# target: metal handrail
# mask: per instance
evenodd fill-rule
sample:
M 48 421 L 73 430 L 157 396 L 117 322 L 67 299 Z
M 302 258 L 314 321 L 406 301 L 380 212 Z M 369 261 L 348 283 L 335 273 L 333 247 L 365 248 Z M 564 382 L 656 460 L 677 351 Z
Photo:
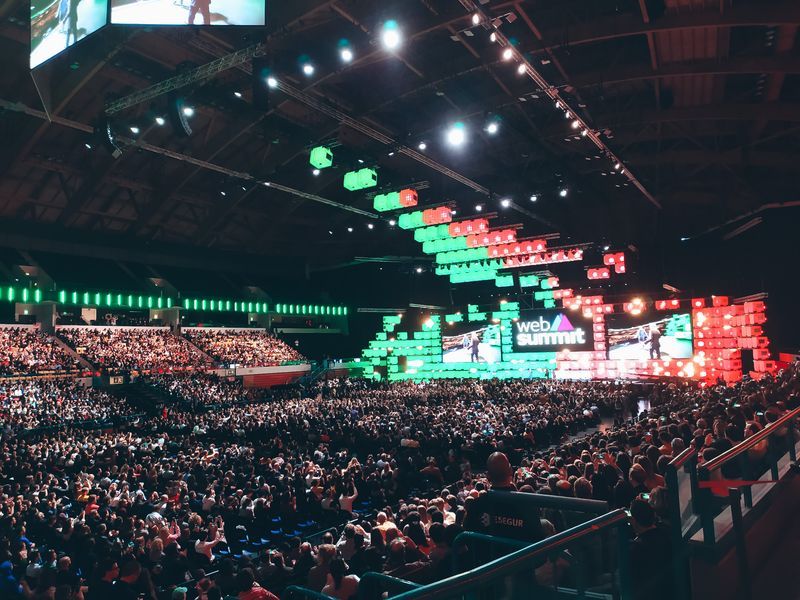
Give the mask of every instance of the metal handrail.
M 668 466 L 677 469 L 683 467 L 685 463 L 689 461 L 696 452 L 695 448 L 689 447 L 684 450 L 677 456 L 672 459 L 668 464 Z
M 760 431 L 748 438 L 711 460 L 701 465 L 700 468 L 707 471 L 712 471 L 716 470 L 733 459 L 739 456 L 770 437 L 775 430 L 784 426 L 800 416 L 800 407 L 786 414 L 776 421 L 766 426 Z
M 284 598 L 309 598 L 313 600 L 336 600 L 329 596 L 321 593 L 301 586 L 291 585 L 286 588 L 284 592 Z
M 617 526 L 628 523 L 628 516 L 624 510 L 619 509 L 591 520 L 583 524 L 494 560 L 472 570 L 455 575 L 424 587 L 394 596 L 392 600 L 410 600 L 425 597 L 431 597 L 439 593 L 450 595 L 457 595 L 517 571 L 523 565 L 528 564 L 535 558 L 560 549 L 563 545 L 600 532 L 603 528 Z M 624 560 L 619 563 L 624 567 Z M 623 599 L 629 597 L 624 594 Z

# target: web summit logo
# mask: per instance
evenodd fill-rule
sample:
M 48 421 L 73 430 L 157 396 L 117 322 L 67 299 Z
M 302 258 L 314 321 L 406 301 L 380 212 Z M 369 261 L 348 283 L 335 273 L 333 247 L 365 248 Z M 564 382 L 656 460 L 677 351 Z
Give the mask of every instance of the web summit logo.
M 521 347 L 550 346 L 555 345 L 578 345 L 586 343 L 585 330 L 573 326 L 565 314 L 559 313 L 551 322 L 541 316 L 536 320 L 522 321 L 516 322 L 516 337 L 517 345 Z

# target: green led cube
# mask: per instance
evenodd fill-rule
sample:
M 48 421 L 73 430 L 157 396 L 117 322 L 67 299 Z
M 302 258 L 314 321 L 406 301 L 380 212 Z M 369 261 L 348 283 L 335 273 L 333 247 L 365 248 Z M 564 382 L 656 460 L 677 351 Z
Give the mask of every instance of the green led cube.
M 332 166 L 333 153 L 329 148 L 321 146 L 320 147 L 316 147 L 311 150 L 309 161 L 311 165 L 318 169 L 323 169 Z
M 373 169 L 367 168 L 363 168 L 357 172 L 357 180 L 359 185 L 359 189 L 364 189 L 377 186 L 377 172 Z

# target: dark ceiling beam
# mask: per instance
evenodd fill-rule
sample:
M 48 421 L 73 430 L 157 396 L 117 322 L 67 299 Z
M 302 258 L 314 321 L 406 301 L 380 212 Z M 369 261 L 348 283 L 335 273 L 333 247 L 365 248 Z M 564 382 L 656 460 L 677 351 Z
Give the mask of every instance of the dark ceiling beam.
M 763 102 L 776 102 L 779 98 L 788 72 L 779 72 L 761 71 L 765 73 L 769 73 L 769 77 L 762 95 Z M 790 52 L 794 47 L 798 29 L 798 25 L 785 25 L 778 28 L 775 45 L 775 52 L 781 54 Z M 750 140 L 757 140 L 762 134 L 768 122 L 768 119 L 763 118 L 756 120 L 751 129 L 750 136 Z
M 627 14 L 588 20 L 571 26 L 568 30 L 548 31 L 543 34 L 542 47 L 527 48 L 523 50 L 542 53 L 558 48 L 565 48 L 633 36 L 693 29 L 788 25 L 800 25 L 800 4 L 793 1 L 785 1 L 772 4 L 759 3 L 732 6 L 721 15 L 718 9 L 711 9 L 699 11 L 689 11 L 666 15 L 645 24 L 639 15 Z
M 631 110 L 614 113 L 596 114 L 596 121 L 601 128 L 629 126 L 633 125 L 638 127 L 647 124 L 675 121 L 751 121 L 757 118 L 767 118 L 773 121 L 800 122 L 800 104 L 788 102 L 776 102 L 759 104 L 732 104 L 679 107 L 663 110 Z M 553 131 L 547 134 L 564 137 L 563 128 L 558 131 Z
M 667 151 L 656 154 L 630 153 L 628 162 L 638 165 L 647 166 L 661 165 L 666 166 L 674 165 L 679 166 L 698 165 L 703 164 L 741 168 L 754 167 L 787 171 L 791 171 L 800 165 L 800 153 L 791 153 L 771 151 L 764 151 L 750 152 L 742 150 L 733 153 L 715 152 L 704 149 Z
M 701 75 L 730 75 L 766 73 L 783 75 L 792 74 L 800 74 L 800 57 L 789 54 L 781 54 L 767 57 L 740 57 L 723 60 L 715 59 L 664 64 L 657 68 L 639 65 L 613 68 L 581 73 L 577 73 L 568 80 L 573 86 L 583 88 L 600 85 L 610 85 L 645 80 L 656 80 L 671 77 L 683 77 Z M 770 101 L 777 100 L 777 96 L 771 98 Z

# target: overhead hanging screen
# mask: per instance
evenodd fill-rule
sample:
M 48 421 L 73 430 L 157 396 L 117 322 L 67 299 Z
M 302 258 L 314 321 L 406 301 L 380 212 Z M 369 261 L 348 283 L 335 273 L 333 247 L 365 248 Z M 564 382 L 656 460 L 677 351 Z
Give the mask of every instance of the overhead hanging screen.
M 216 25 L 264 26 L 266 17 L 266 0 L 111 0 L 111 23 L 123 25 Z
M 30 0 L 31 18 L 31 40 L 30 67 L 35 68 L 105 25 L 107 21 L 108 0 Z

